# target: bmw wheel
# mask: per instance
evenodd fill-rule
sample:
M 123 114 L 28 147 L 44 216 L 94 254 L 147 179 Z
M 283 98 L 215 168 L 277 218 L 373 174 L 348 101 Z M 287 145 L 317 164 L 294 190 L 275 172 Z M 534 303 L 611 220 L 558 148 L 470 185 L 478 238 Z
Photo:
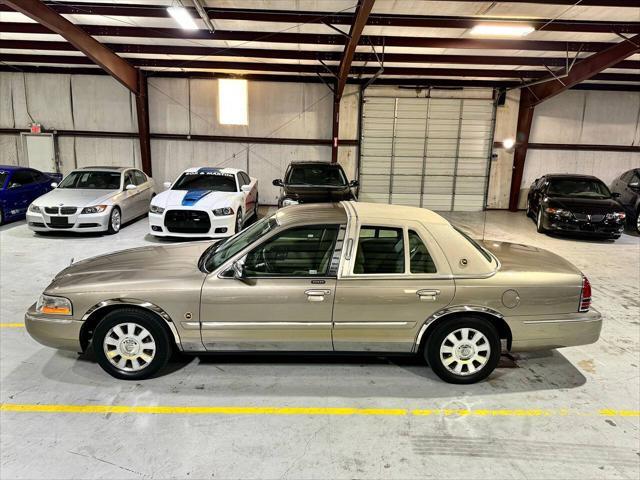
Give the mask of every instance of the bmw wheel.
M 496 367 L 500 358 L 501 348 L 500 338 L 494 326 L 483 318 L 470 316 L 451 319 L 437 326 L 428 339 L 425 350 L 425 357 L 435 374 L 447 383 L 464 384 L 475 383 L 484 379 L 490 375 Z
M 536 223 L 537 231 L 539 233 L 545 233 L 546 229 L 544 228 L 542 206 L 539 206 L 538 211 Z
M 92 342 L 93 348 L 98 362 L 105 371 L 117 379 L 136 380 L 148 378 L 155 374 L 167 363 L 171 350 L 168 336 L 165 330 L 152 313 L 130 308 L 122 308 L 111 312 L 104 317 L 96 327 Z
M 636 215 L 636 230 L 640 235 L 640 211 L 639 209 Z M 0 222 L 1 224 L 1 220 Z
M 108 234 L 113 234 L 118 233 L 121 227 L 121 213 L 119 207 L 114 207 L 111 212 L 110 216 L 107 230 Z
M 240 232 L 242 229 L 243 224 L 242 215 L 242 209 L 240 208 L 239 207 L 236 217 L 234 234 Z

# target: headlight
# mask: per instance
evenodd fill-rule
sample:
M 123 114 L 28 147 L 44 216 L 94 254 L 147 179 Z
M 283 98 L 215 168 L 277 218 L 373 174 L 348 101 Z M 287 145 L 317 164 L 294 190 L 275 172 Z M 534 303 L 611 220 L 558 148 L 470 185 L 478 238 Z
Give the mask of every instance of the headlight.
M 296 200 L 288 198 L 285 198 L 282 202 L 283 207 L 286 206 L 295 205 L 300 203 Z
M 562 209 L 553 208 L 549 208 L 544 209 L 547 214 L 555 215 L 559 217 L 568 218 L 574 217 L 571 211 Z
M 107 206 L 108 205 L 95 205 L 97 206 L 85 207 L 81 212 L 81 214 L 91 214 L 100 213 L 106 210 Z
M 72 305 L 69 299 L 62 297 L 57 297 L 42 294 L 38 300 L 36 307 L 36 311 L 43 314 L 60 315 L 72 315 Z
M 33 204 L 31 204 L 28 209 L 30 212 L 37 213 L 41 213 L 41 208 Z
M 627 217 L 626 216 L 625 212 L 614 212 L 610 213 L 606 213 L 606 219 L 609 220 L 623 220 Z
M 234 210 L 230 207 L 226 207 L 224 208 L 214 209 L 212 213 L 216 216 L 225 216 L 232 215 L 234 214 Z
M 165 209 L 164 208 L 153 205 L 150 205 L 150 213 L 158 214 L 162 214 L 163 213 Z

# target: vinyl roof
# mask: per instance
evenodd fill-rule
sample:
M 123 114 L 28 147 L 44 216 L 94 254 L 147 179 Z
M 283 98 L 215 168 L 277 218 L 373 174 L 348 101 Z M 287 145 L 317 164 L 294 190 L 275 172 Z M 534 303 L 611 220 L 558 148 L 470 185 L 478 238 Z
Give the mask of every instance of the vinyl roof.
M 576 56 L 583 58 L 614 44 L 640 32 L 640 2 L 631 0 L 583 0 L 577 5 L 570 0 L 486 1 L 376 0 L 356 51 L 349 78 L 349 83 L 365 83 L 375 77 L 375 84 L 513 86 L 549 75 L 549 69 L 559 73 Z M 212 34 L 208 31 L 189 0 L 184 0 L 200 30 L 183 31 L 167 13 L 166 6 L 176 4 L 175 0 L 44 1 L 44 2 L 138 67 L 158 76 L 209 76 L 244 75 L 248 78 L 281 80 L 332 81 L 342 56 L 357 2 L 353 0 L 203 0 L 215 29 Z M 0 5 L 0 70 L 55 71 L 68 68 L 80 73 L 101 73 L 100 69 L 59 35 L 54 34 L 24 15 Z M 640 54 L 635 54 L 581 85 L 593 88 L 606 83 L 607 88 L 640 90 Z M 523 38 L 478 37 L 471 33 L 471 27 L 479 22 L 533 25 L 537 30 Z

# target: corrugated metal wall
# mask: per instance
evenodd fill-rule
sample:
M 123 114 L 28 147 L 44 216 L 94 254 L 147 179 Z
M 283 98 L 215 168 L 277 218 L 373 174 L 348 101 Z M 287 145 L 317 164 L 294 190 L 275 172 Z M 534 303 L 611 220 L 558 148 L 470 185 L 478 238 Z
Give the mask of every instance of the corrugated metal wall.
M 531 143 L 583 144 L 636 146 L 640 145 L 640 92 L 578 91 L 570 90 L 541 104 L 536 106 L 530 139 Z M 544 174 L 553 173 L 578 173 L 595 175 L 608 184 L 622 172 L 640 166 L 640 152 L 577 151 L 565 150 L 540 150 L 530 149 L 527 154 L 519 204 L 524 205 L 529 187 L 534 180 Z
M 428 97 L 416 98 L 371 95 L 365 91 L 362 125 L 362 150 L 360 172 L 361 185 L 360 200 L 385 203 L 404 204 L 439 210 L 483 210 L 493 129 L 494 108 L 492 98 L 465 98 L 465 92 L 458 92 L 459 98 L 438 98 L 440 92 L 432 90 Z
M 219 125 L 217 117 L 217 81 L 213 79 L 152 78 L 149 82 L 150 131 L 154 134 L 203 135 L 309 139 L 331 139 L 332 93 L 324 84 L 261 82 L 249 82 L 249 126 Z M 40 122 L 46 130 L 79 130 L 136 133 L 137 125 L 134 98 L 122 85 L 106 76 L 0 73 L 0 128 L 27 128 L 30 122 Z M 186 167 L 198 165 L 232 166 L 248 169 L 249 173 L 259 179 L 261 203 L 275 203 L 278 189 L 270 184 L 272 180 L 281 176 L 291 160 L 330 160 L 330 146 L 273 144 L 151 139 L 153 176 L 157 182 L 172 180 Z M 138 138 L 104 138 L 63 136 L 58 139 L 59 158 L 64 174 L 76 167 L 88 165 L 140 165 Z M 358 87 L 348 86 L 342 101 L 340 138 L 355 140 L 357 136 Z M 0 135 L 0 162 L 26 164 L 19 135 Z M 350 179 L 355 177 L 355 147 L 340 147 L 339 161 L 344 164 Z

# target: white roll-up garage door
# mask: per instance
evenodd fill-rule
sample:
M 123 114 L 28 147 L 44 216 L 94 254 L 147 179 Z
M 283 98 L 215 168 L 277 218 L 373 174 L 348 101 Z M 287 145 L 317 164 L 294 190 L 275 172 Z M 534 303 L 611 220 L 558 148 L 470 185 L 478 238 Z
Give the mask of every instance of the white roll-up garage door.
M 437 210 L 475 211 L 483 209 L 485 198 L 493 132 L 495 110 L 493 101 L 489 99 L 461 98 L 413 98 L 369 96 L 365 94 L 362 118 L 362 145 L 360 167 L 360 201 L 411 205 Z

